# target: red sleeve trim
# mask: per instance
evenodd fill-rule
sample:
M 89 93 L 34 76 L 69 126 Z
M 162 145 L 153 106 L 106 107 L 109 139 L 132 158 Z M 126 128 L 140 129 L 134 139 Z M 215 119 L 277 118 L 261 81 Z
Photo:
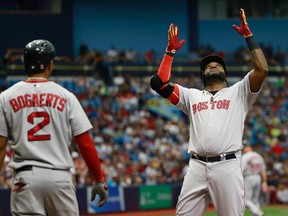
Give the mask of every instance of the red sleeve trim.
M 31 83 L 37 83 L 42 82 L 40 83 L 46 82 L 50 82 L 50 80 L 27 80 L 29 79 L 25 80 L 24 82 Z
M 179 94 L 179 88 L 177 84 L 174 84 L 174 90 L 172 94 L 167 98 L 172 104 L 176 105 L 179 101 L 180 100 L 179 96 L 180 92 Z
M 91 138 L 88 132 L 89 131 L 86 132 L 81 134 L 74 137 L 78 146 L 80 152 L 85 162 L 95 181 L 97 182 L 104 181 L 103 176 L 97 151 Z

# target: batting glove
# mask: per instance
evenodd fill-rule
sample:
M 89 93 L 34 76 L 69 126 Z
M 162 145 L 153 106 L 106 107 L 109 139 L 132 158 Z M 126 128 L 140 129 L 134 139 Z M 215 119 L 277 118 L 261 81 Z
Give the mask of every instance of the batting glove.
M 247 22 L 246 19 L 245 13 L 243 9 L 241 7 L 240 12 L 240 17 L 241 23 L 240 27 L 239 27 L 235 25 L 232 26 L 237 32 L 245 38 L 250 37 L 248 36 L 252 36 L 252 32 L 250 30 Z
M 93 187 L 91 194 L 91 201 L 93 201 L 98 193 L 99 197 L 100 195 L 100 199 L 98 203 L 98 207 L 102 207 L 106 202 L 108 199 L 108 189 L 107 185 L 103 182 L 96 182 Z
M 180 49 L 182 45 L 187 41 L 185 40 L 178 41 L 178 27 L 176 26 L 172 23 L 169 28 L 168 33 L 168 45 L 166 51 L 169 52 L 175 53 L 176 51 Z

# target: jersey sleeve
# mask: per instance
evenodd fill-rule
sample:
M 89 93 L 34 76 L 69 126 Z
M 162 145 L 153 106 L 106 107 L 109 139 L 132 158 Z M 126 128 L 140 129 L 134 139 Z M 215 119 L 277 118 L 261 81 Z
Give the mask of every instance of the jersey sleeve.
M 176 85 L 178 85 L 179 93 L 179 101 L 175 106 L 181 110 L 186 114 L 188 115 L 189 113 L 190 107 L 189 103 L 190 104 L 189 98 L 192 90 L 188 88 L 182 86 L 178 84 Z
M 245 76 L 242 80 L 238 82 L 239 88 L 238 94 L 240 98 L 244 104 L 247 111 L 250 110 L 255 102 L 259 92 L 260 92 L 261 88 L 258 92 L 251 92 L 250 87 L 250 83 L 249 79 L 250 71 L 249 73 L 245 75 Z
M 89 130 L 93 127 L 85 112 L 82 107 L 80 103 L 74 94 L 71 93 L 69 101 L 70 102 L 69 119 L 72 131 L 72 136 L 76 136 L 85 132 Z

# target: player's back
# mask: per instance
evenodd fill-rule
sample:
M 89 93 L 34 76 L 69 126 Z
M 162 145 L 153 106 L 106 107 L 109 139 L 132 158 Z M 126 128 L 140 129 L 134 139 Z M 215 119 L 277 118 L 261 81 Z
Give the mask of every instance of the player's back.
M 243 172 L 244 176 L 253 175 L 259 175 L 263 169 L 264 169 L 265 165 L 263 158 L 260 154 L 254 151 L 251 151 L 246 153 L 242 156 L 243 168 Z
M 73 166 L 69 150 L 70 143 L 74 134 L 79 134 L 71 121 L 81 107 L 78 101 L 74 95 L 59 85 L 51 81 L 42 81 L 38 82 L 26 80 L 18 83 L 1 93 L 0 102 L 6 119 L 9 139 L 14 152 L 12 166 L 16 168 L 25 165 L 35 165 L 65 169 Z

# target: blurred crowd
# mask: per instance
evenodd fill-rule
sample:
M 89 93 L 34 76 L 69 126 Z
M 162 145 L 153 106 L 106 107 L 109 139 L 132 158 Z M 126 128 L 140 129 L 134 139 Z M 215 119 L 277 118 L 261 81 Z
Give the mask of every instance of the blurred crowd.
M 120 73 L 100 77 L 95 70 L 95 76 L 86 76 L 80 75 L 67 81 L 55 78 L 55 81 L 67 88 L 77 96 L 90 119 L 94 127 L 90 132 L 99 155 L 102 167 L 108 186 L 120 186 L 125 187 L 141 185 L 152 185 L 172 183 L 181 183 L 186 172 L 190 157 L 187 152 L 189 132 L 189 126 L 187 117 L 181 111 L 176 119 L 155 111 L 161 108 L 161 104 L 165 104 L 162 99 L 152 91 L 149 84 L 150 76 L 134 76 L 130 74 Z M 266 160 L 269 189 L 269 203 L 288 203 L 288 89 L 288 79 L 284 77 L 268 77 L 266 82 L 253 108 L 248 114 L 245 125 L 244 137 L 253 145 L 255 150 L 262 154 Z M 85 187 L 91 185 L 93 181 L 77 147 L 73 141 L 71 148 L 71 154 L 73 158 L 75 167 L 71 169 L 76 187 Z M 12 171 L 7 165 L 13 152 L 9 148 L 7 154 L 0 178 L 0 188 L 10 188 Z M 187 87 L 203 88 L 201 80 L 196 75 L 184 76 L 173 75 L 173 81 Z M 228 78 L 228 84 L 232 84 L 237 80 Z M 6 83 L 7 87 L 12 84 Z M 238 60 L 244 57 L 237 57 Z
M 162 51 L 156 51 L 152 49 L 148 49 L 147 51 L 137 51 L 131 48 L 126 50 L 120 49 L 113 45 L 107 50 L 90 49 L 86 43 L 81 43 L 78 50 L 78 54 L 76 57 L 66 56 L 59 56 L 60 63 L 67 64 L 78 64 L 93 65 L 101 67 L 104 62 L 107 65 L 155 65 L 159 64 L 162 58 L 164 50 Z M 184 65 L 197 65 L 204 56 L 211 53 L 216 53 L 225 59 L 227 65 L 237 66 L 238 65 L 243 66 L 250 65 L 250 52 L 246 46 L 239 46 L 235 51 L 231 52 L 216 49 L 210 44 L 203 45 L 200 45 L 198 49 L 193 49 L 186 52 L 180 50 L 174 58 L 174 63 Z M 278 46 L 276 47 L 271 44 L 259 43 L 265 55 L 270 66 L 284 66 L 288 65 L 288 50 Z M 7 49 L 7 50 L 0 52 L 2 59 L 0 63 L 4 66 L 13 63 L 21 63 L 23 50 L 21 49 Z
M 137 65 L 141 64 L 152 65 L 159 64 L 161 60 L 163 55 L 163 51 L 156 51 L 152 49 L 142 52 L 138 52 L 133 49 L 124 50 L 120 50 L 115 46 L 111 46 L 108 50 L 104 51 L 99 50 L 95 49 L 90 49 L 85 43 L 81 43 L 79 49 L 79 53 L 78 57 L 74 59 L 70 59 L 71 62 L 83 64 L 96 64 L 100 61 L 103 61 L 110 65 L 131 65 L 135 64 Z M 231 52 L 227 52 L 222 50 L 218 50 L 214 48 L 211 44 L 207 44 L 203 45 L 200 45 L 198 49 L 192 49 L 187 52 L 179 52 L 175 55 L 174 59 L 174 63 L 194 65 L 198 65 L 202 58 L 208 54 L 215 53 L 219 55 L 225 59 L 227 65 L 250 65 L 250 52 L 246 46 L 239 46 L 235 51 Z M 288 64 L 288 51 L 281 47 L 275 47 L 271 44 L 259 43 L 265 55 L 270 66 L 284 66 Z

